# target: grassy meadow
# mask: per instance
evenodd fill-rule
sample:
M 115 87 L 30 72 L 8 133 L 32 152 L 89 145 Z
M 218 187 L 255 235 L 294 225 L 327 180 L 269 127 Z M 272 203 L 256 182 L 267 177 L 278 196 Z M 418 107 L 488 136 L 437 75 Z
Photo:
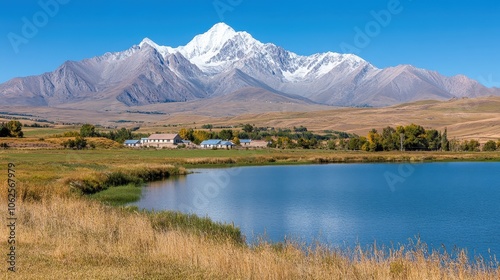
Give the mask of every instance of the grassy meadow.
M 0 149 L 0 208 L 7 216 L 7 163 L 14 163 L 17 183 L 17 273 L 8 273 L 6 261 L 0 275 L 2 279 L 260 279 L 500 279 L 500 273 L 495 260 L 483 259 L 468 260 L 466 254 L 457 252 L 455 256 L 430 251 L 424 244 L 418 243 L 385 250 L 375 248 L 353 248 L 344 251 L 329 249 L 320 244 L 304 249 L 301 243 L 290 241 L 274 244 L 264 241 L 256 245 L 247 245 L 239 230 L 233 226 L 216 223 L 207 218 L 171 212 L 146 212 L 135 208 L 119 206 L 140 197 L 141 183 L 174 175 L 183 176 L 189 167 L 210 167 L 241 165 L 365 162 L 445 161 L 462 160 L 500 160 L 500 152 L 482 153 L 398 152 L 376 153 L 309 150 L 140 150 L 117 148 L 76 151 L 57 148 L 31 149 Z M 0 241 L 2 249 L 7 254 L 7 228 L 3 227 Z

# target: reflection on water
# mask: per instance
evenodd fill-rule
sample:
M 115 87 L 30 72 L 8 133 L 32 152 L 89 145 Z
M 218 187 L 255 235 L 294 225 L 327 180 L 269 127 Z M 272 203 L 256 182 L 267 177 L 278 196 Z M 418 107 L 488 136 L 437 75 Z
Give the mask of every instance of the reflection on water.
M 214 220 L 229 223 L 234 222 L 250 240 L 265 233 L 272 241 L 282 241 L 285 236 L 310 242 L 317 240 L 336 246 L 344 244 L 352 245 L 356 243 L 371 244 L 376 240 L 378 244 L 407 243 L 408 239 L 419 235 L 422 240 L 437 247 L 444 243 L 450 249 L 454 244 L 486 255 L 489 247 L 495 252 L 500 252 L 500 220 L 498 216 L 500 209 L 500 163 L 428 163 L 407 165 L 395 164 L 348 164 L 324 165 L 248 167 L 232 169 L 204 169 L 184 177 L 177 177 L 161 182 L 155 182 L 144 188 L 141 200 L 134 204 L 141 208 L 161 210 L 177 210 L 209 217 Z

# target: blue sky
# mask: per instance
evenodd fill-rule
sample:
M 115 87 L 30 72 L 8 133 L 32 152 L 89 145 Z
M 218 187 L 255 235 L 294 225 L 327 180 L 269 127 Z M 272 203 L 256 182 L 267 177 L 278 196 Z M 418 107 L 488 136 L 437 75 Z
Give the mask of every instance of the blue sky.
M 116 1 L 74 0 L 7 0 L 0 3 L 0 83 L 15 77 L 40 74 L 54 69 L 67 60 L 79 60 L 104 54 L 105 52 L 125 50 L 147 37 L 161 45 L 177 46 L 186 44 L 194 36 L 204 32 L 216 23 L 224 21 L 238 31 L 246 31 L 262 42 L 271 42 L 302 55 L 328 51 L 356 53 L 379 68 L 405 64 L 437 71 L 448 76 L 464 74 L 489 86 L 500 86 L 500 1 L 494 0 L 474 1 L 387 0 L 317 1 L 207 0 Z

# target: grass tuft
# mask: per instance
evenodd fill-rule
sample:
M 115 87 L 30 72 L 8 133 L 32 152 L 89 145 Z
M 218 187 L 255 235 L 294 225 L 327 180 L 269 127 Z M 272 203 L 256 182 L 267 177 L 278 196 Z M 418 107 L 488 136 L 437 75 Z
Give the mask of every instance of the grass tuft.
M 139 200 L 141 195 L 141 188 L 134 184 L 129 184 L 124 186 L 112 187 L 97 193 L 89 195 L 89 198 L 97 200 L 108 205 L 116 206 L 120 206 Z

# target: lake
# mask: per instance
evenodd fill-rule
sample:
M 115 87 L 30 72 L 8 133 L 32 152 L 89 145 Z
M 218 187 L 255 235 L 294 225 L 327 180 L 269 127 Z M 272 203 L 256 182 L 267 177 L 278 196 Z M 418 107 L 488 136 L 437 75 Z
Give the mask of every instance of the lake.
M 233 223 L 240 228 L 249 242 L 255 241 L 257 237 L 265 235 L 270 241 L 283 241 L 285 237 L 309 243 L 319 241 L 334 246 L 345 246 L 377 244 L 407 244 L 409 239 L 417 237 L 435 248 L 445 245 L 449 250 L 455 246 L 468 249 L 469 253 L 477 253 L 487 256 L 489 248 L 495 254 L 500 253 L 500 163 L 470 163 L 369 164 L 340 164 L 318 165 L 246 167 L 219 169 L 195 169 L 193 174 L 148 184 L 143 190 L 142 198 L 134 204 L 140 208 L 160 210 L 175 210 L 209 217 L 216 221 Z

